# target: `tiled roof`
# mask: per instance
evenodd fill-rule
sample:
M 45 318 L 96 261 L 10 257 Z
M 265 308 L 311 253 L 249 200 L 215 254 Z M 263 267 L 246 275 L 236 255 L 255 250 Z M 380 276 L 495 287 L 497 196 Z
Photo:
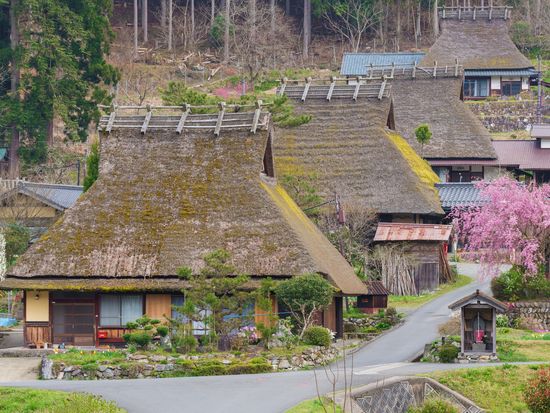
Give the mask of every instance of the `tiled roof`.
M 391 293 L 383 284 L 381 281 L 366 281 L 365 284 L 367 285 L 368 295 L 390 295 Z
M 374 241 L 448 241 L 450 237 L 452 229 L 451 225 L 418 224 L 408 223 L 379 223 L 377 229 L 374 239 Z
M 340 73 L 345 76 L 352 76 L 367 75 L 367 67 L 371 65 L 376 66 L 391 66 L 393 62 L 396 67 L 413 65 L 416 61 L 418 64 L 425 54 L 423 53 L 417 53 L 403 52 L 401 53 L 345 53 L 343 57 Z
M 526 68 L 528 69 L 504 70 L 496 70 L 498 69 L 492 70 L 490 69 L 486 70 L 470 70 L 466 69 L 464 73 L 466 77 L 472 77 L 495 76 L 536 76 L 538 72 L 533 69 Z
M 537 125 L 533 125 L 531 132 L 531 137 L 534 138 L 550 138 L 550 124 L 539 124 Z
M 499 160 L 494 162 L 501 166 L 512 166 L 527 170 L 550 170 L 550 149 L 544 149 L 540 147 L 540 143 L 536 140 L 496 140 L 492 142 Z
M 480 195 L 480 192 L 473 182 L 468 182 L 466 183 L 439 183 L 435 185 L 439 192 L 442 207 L 445 211 L 449 211 L 455 207 L 463 207 L 479 205 L 485 203 L 484 202 Z
M 71 207 L 76 201 L 83 191 L 83 186 L 37 183 L 20 181 L 19 191 L 27 195 L 37 199 L 61 211 Z

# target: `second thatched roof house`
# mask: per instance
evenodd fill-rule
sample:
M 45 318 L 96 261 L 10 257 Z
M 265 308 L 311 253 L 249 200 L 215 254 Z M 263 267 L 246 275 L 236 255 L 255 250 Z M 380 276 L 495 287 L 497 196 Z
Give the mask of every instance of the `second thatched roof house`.
M 441 33 L 422 61 L 421 65 L 433 65 L 436 61 L 438 66 L 454 65 L 457 58 L 465 70 L 464 91 L 464 99 L 481 99 L 490 96 L 513 96 L 529 89 L 531 79 L 536 79 L 538 75 L 532 64 L 517 48 L 510 37 L 508 30 L 508 23 L 512 7 L 460 7 L 440 8 L 439 15 Z
M 126 324 L 145 313 L 154 318 L 170 317 L 173 303 L 181 303 L 181 292 L 187 283 L 177 275 L 180 267 L 189 267 L 195 275 L 204 265 L 203 256 L 218 249 L 227 249 L 237 273 L 250 275 L 253 289 L 262 277 L 271 277 L 277 280 L 312 272 L 325 276 L 337 290 L 332 306 L 323 314 L 322 322 L 326 326 L 342 334 L 342 296 L 365 294 L 366 288 L 345 260 L 277 183 L 274 177 L 269 116 L 259 108 L 252 112 L 231 113 L 223 106 L 218 114 L 195 115 L 185 111 L 167 116 L 144 114 L 123 117 L 115 113 L 102 119 L 101 126 L 107 130 L 101 137 L 99 179 L 51 229 L 23 255 L 0 284 L 0 289 L 25 289 L 25 341 L 29 344 L 38 342 L 95 345 L 121 341 Z M 79 323 L 67 323 L 66 318 L 77 310 Z

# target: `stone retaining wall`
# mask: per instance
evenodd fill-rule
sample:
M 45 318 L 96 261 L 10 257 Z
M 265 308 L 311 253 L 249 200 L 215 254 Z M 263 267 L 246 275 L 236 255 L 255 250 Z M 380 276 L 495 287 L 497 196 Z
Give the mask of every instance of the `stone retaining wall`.
M 342 407 L 345 399 L 349 411 L 369 413 L 405 413 L 410 406 L 420 406 L 425 399 L 433 397 L 444 398 L 454 405 L 460 413 L 480 413 L 484 411 L 473 403 L 472 401 L 444 386 L 438 382 L 429 378 L 417 377 L 394 377 L 352 390 L 351 397 L 342 392 L 337 394 L 334 401 Z
M 545 301 L 529 302 L 521 302 L 511 303 L 508 314 L 511 319 L 525 318 L 535 322 L 540 330 L 550 330 L 550 300 Z
M 57 360 L 53 361 L 46 356 L 42 357 L 41 374 L 42 379 L 73 380 L 118 379 L 151 378 L 168 376 L 183 369 L 182 362 L 198 363 L 210 360 L 216 360 L 229 368 L 229 373 L 220 374 L 236 374 L 266 372 L 265 369 L 258 371 L 244 370 L 238 373 L 232 373 L 231 366 L 237 366 L 247 361 L 232 354 L 225 354 L 223 359 L 216 359 L 216 355 L 210 354 L 168 356 L 154 354 L 148 355 L 127 353 L 125 362 L 114 364 L 108 362 L 104 364 L 83 366 L 66 364 Z M 327 348 L 314 346 L 307 349 L 298 354 L 286 357 L 271 355 L 266 356 L 268 370 L 274 371 L 281 370 L 297 370 L 307 367 L 311 367 L 328 364 L 341 354 L 335 345 Z
M 468 102 L 467 105 L 480 119 L 486 128 L 491 132 L 512 132 L 518 130 L 525 130 L 529 125 L 533 124 L 536 118 L 536 109 L 537 101 L 525 100 L 523 101 L 498 101 L 494 102 L 488 101 L 472 102 Z M 550 116 L 550 111 L 547 107 L 545 114 L 546 116 Z

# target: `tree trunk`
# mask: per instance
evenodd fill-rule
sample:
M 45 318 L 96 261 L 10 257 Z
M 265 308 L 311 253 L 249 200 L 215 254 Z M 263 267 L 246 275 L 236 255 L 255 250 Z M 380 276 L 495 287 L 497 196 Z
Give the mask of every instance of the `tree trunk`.
M 273 37 L 273 35 L 275 31 L 275 0 L 270 0 L 270 7 L 271 25 L 271 33 Z
M 249 6 L 249 18 L 250 32 L 250 36 L 251 44 L 253 45 L 252 50 L 255 50 L 254 43 L 255 43 L 256 33 L 256 0 L 248 0 Z
M 417 44 L 420 40 L 422 35 L 421 30 L 421 14 L 422 16 L 421 2 L 419 2 L 418 5 L 418 12 L 416 24 L 416 28 Z M 416 47 L 418 48 L 418 43 Z
M 225 0 L 225 8 L 224 41 L 224 62 L 227 64 L 229 61 L 229 51 L 230 29 L 230 0 Z
M 148 0 L 142 0 L 142 17 L 143 35 L 143 39 L 144 43 L 148 42 Z
M 215 0 L 211 0 L 211 21 L 210 19 L 211 27 L 214 24 L 215 18 L 216 7 Z
M 20 144 L 20 136 L 15 124 L 12 128 L 12 137 L 9 150 L 8 173 L 10 179 L 19 179 L 19 156 L 18 152 Z M 10 45 L 12 50 L 15 50 L 19 42 L 19 36 L 17 24 L 16 8 L 17 6 L 18 0 L 11 0 L 9 12 L 10 24 Z M 18 63 L 15 61 L 16 57 L 12 57 L 11 86 L 11 92 L 16 99 L 19 99 L 18 93 L 19 77 L 19 70 Z
M 395 51 L 399 51 L 400 47 L 401 29 L 401 0 L 396 0 L 396 9 L 397 7 L 396 14 L 397 12 L 396 21 L 396 44 L 397 50 Z
M 432 25 L 433 23 L 433 30 L 434 36 L 436 39 L 439 35 L 439 25 L 438 6 L 438 0 L 434 0 L 433 15 L 433 20 Z
M 309 57 L 309 47 L 311 39 L 311 0 L 304 0 L 304 5 L 303 28 L 303 58 L 306 59 Z
M 172 50 L 173 32 L 173 0 L 168 0 L 168 50 L 170 51 Z
M 54 123 L 53 119 L 51 119 L 48 121 L 47 130 L 47 144 L 48 146 L 52 146 L 54 143 Z M 52 109 L 52 117 L 54 116 L 53 111 Z
M 161 23 L 160 21 L 162 29 L 163 28 L 166 28 L 166 15 L 167 3 L 166 5 L 167 0 L 161 0 Z
M 191 35 L 192 47 L 196 46 L 195 45 L 195 0 L 191 0 Z
M 134 27 L 134 57 L 137 57 L 138 49 L 138 0 L 134 0 L 134 19 L 133 23 Z
M 535 33 L 533 33 L 537 36 L 541 34 L 541 27 L 542 7 L 542 1 L 540 0 L 536 0 L 536 12 L 535 29 Z
M 290 0 L 286 0 L 285 9 L 285 11 L 286 15 L 290 15 Z

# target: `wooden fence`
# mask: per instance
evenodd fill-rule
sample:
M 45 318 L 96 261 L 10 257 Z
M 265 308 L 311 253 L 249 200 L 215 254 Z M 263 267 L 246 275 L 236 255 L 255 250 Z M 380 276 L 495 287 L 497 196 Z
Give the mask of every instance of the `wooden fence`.
M 509 6 L 482 6 L 478 7 L 474 6 L 467 7 L 461 6 L 456 7 L 439 7 L 439 17 L 443 19 L 471 20 L 484 19 L 490 20 L 495 19 L 502 19 L 507 20 L 510 18 L 513 7 Z

